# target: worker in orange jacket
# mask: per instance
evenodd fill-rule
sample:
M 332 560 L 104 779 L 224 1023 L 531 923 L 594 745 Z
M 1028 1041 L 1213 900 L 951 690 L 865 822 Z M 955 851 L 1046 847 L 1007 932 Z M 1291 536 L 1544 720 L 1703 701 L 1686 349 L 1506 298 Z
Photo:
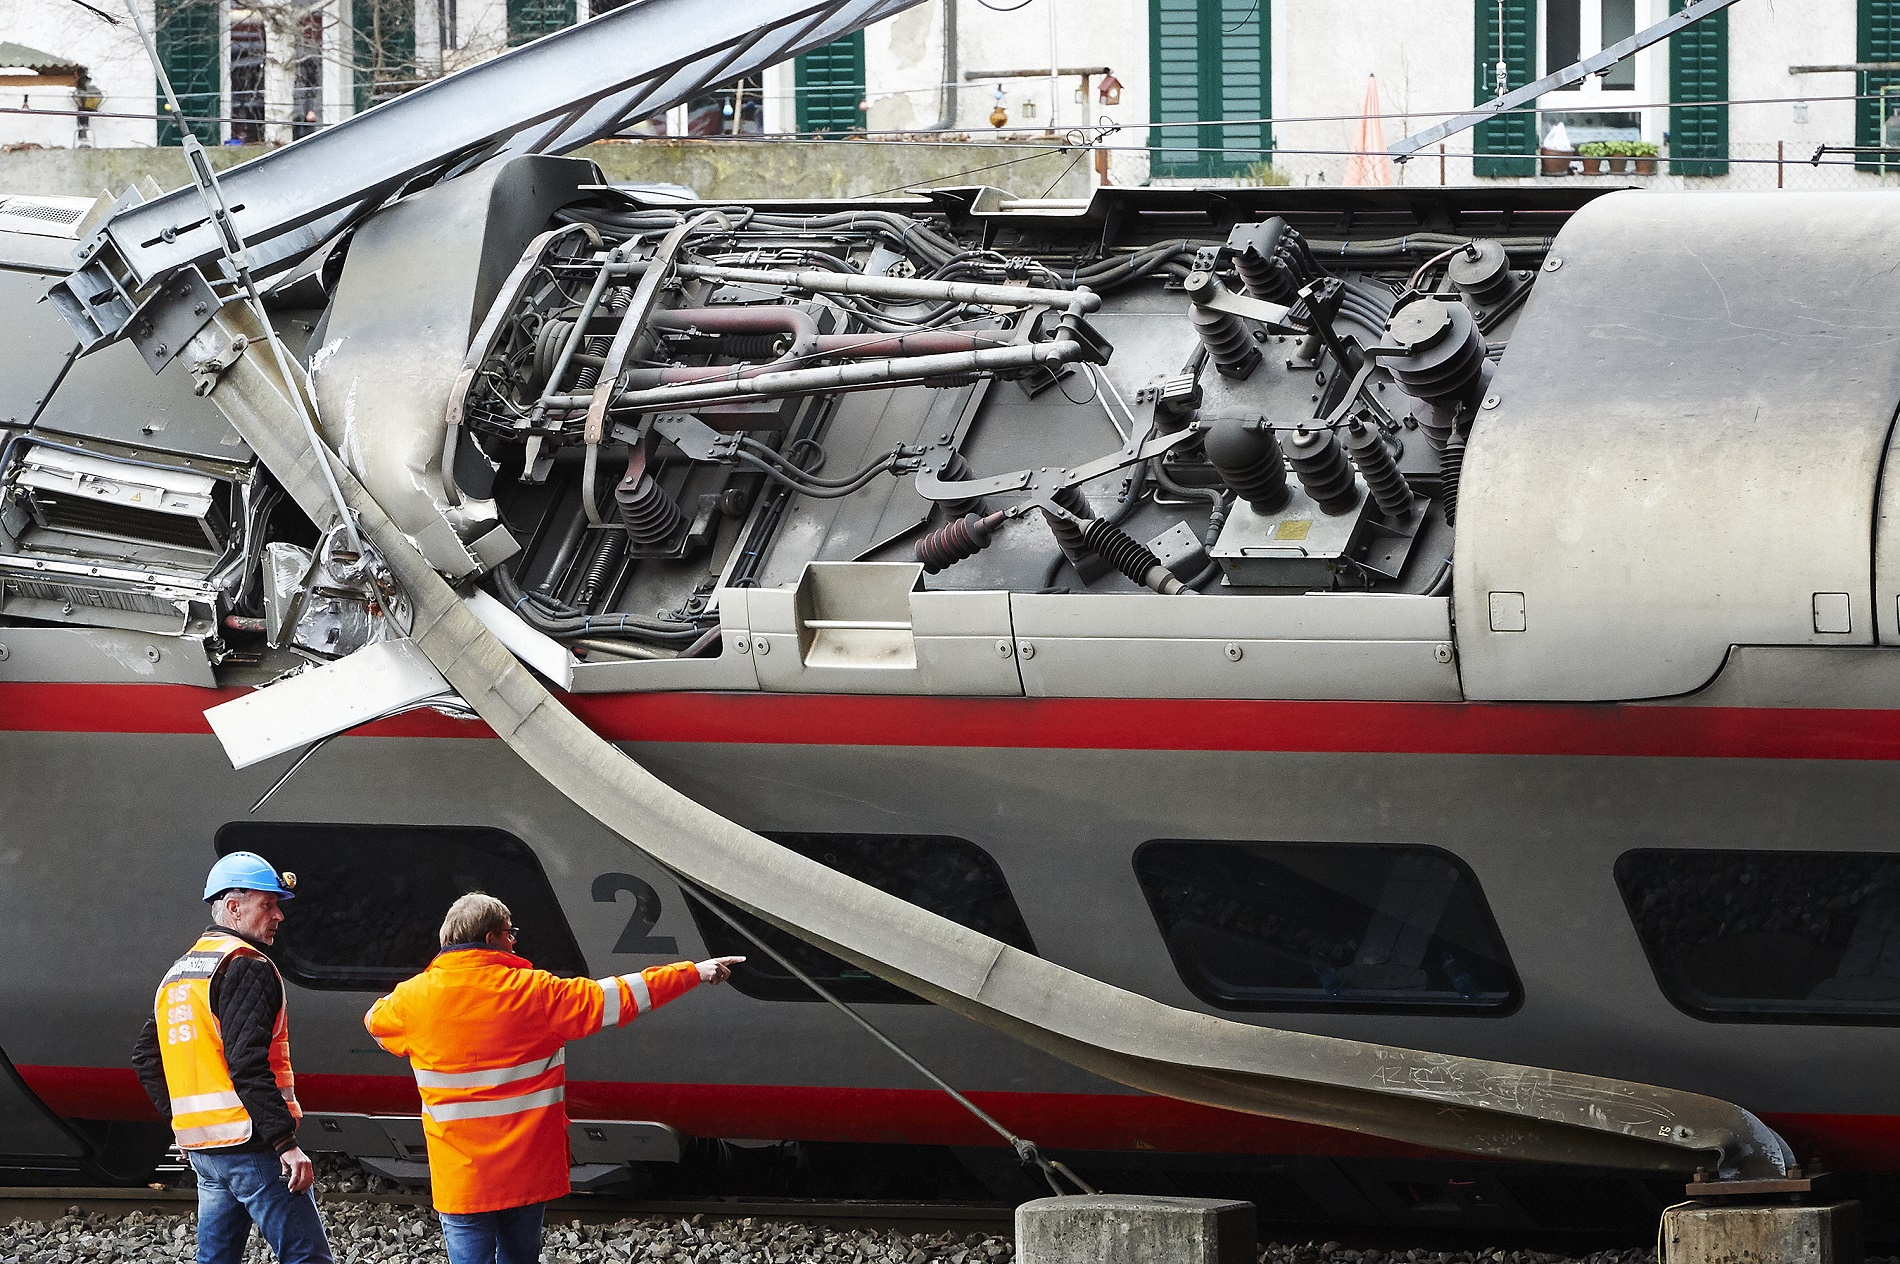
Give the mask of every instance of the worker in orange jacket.
M 440 930 L 441 951 L 426 969 L 374 1003 L 364 1019 L 367 1030 L 386 1051 L 410 1059 L 420 1092 L 434 1198 L 451 1264 L 532 1264 L 539 1259 L 544 1204 L 570 1192 L 564 1068 L 566 1042 L 625 1024 L 703 983 L 721 984 L 743 957 L 680 962 L 604 979 L 564 979 L 538 969 L 512 951 L 518 936 L 505 903 L 479 892 L 462 896 L 450 907 Z

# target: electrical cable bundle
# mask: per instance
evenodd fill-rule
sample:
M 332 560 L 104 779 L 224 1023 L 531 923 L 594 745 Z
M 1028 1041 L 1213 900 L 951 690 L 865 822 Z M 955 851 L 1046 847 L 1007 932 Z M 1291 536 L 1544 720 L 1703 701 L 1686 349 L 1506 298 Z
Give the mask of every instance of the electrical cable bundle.
M 570 640 L 585 637 L 619 637 L 648 643 L 685 647 L 697 640 L 703 630 L 697 623 L 647 618 L 624 614 L 590 615 L 544 594 L 524 593 L 508 568 L 504 565 L 492 573 L 498 597 L 533 627 L 554 639 Z

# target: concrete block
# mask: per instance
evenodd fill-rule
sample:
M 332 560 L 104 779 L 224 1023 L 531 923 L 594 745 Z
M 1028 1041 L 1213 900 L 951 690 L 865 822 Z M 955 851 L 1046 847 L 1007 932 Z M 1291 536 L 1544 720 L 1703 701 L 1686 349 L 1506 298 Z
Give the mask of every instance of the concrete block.
M 1663 1219 L 1664 1264 L 1862 1264 L 1863 1244 L 1860 1203 L 1852 1201 L 1812 1205 L 1738 1205 L 1693 1202 L 1666 1210 Z
M 1016 1209 L 1017 1264 L 1252 1264 L 1256 1257 L 1255 1207 L 1248 1202 L 1168 1197 L 1095 1195 L 1040 1199 L 1023 1204 Z

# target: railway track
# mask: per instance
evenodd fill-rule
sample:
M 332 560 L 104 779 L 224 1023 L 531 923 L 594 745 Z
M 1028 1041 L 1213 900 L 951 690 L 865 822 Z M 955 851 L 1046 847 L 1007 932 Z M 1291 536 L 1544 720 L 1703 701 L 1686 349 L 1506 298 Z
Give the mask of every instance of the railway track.
M 548 1223 L 595 1225 L 648 1219 L 718 1221 L 747 1219 L 785 1221 L 831 1228 L 1002 1234 L 1011 1233 L 1014 1211 L 1005 1205 L 864 1200 L 724 1198 L 684 1199 L 646 1199 L 583 1195 L 558 1201 L 549 1208 Z M 30 1187 L 0 1187 L 0 1225 L 19 1219 L 47 1222 L 72 1214 L 123 1216 L 135 1211 L 145 1215 L 174 1216 L 194 1214 L 197 1194 L 191 1188 Z M 427 1211 L 430 1204 L 426 1192 L 360 1193 L 326 1192 L 319 1196 L 326 1211 L 337 1217 L 363 1207 Z

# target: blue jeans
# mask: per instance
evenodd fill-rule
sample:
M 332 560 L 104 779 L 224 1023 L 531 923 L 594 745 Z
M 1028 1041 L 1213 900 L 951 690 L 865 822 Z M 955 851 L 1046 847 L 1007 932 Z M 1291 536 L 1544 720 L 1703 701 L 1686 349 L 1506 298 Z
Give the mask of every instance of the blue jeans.
M 241 1264 L 253 1221 L 281 1264 L 332 1264 L 332 1257 L 312 1192 L 290 1193 L 277 1155 L 267 1152 L 222 1153 L 202 1150 L 188 1154 L 198 1183 L 197 1264 Z
M 545 1202 L 518 1207 L 483 1213 L 465 1214 L 439 1213 L 446 1251 L 451 1264 L 539 1264 Z

